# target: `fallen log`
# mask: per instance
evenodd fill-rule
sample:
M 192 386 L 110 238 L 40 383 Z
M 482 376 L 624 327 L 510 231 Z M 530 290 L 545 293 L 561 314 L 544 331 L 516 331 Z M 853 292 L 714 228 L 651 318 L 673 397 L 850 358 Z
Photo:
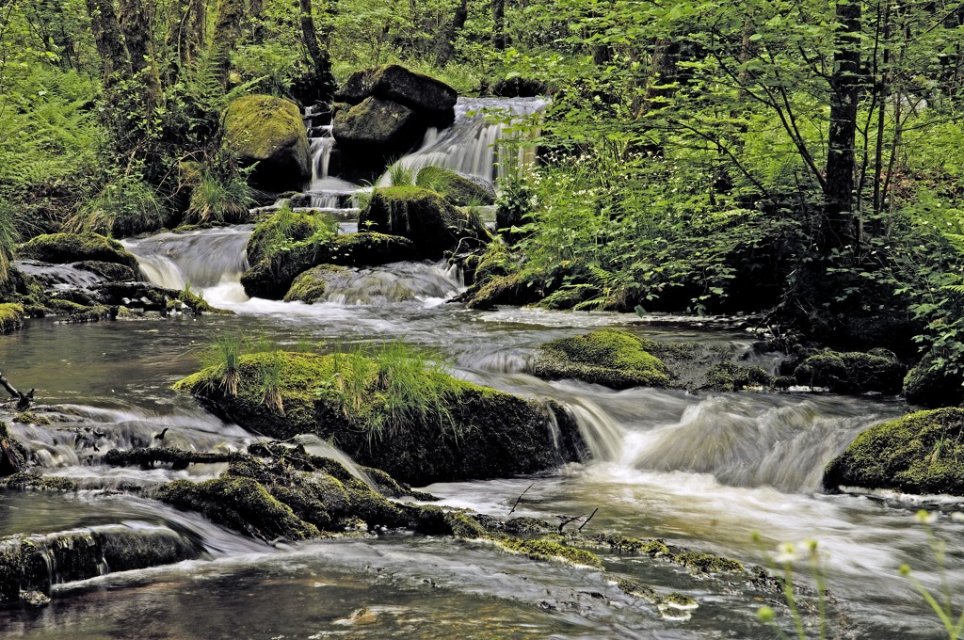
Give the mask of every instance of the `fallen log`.
M 29 408 L 34 399 L 35 389 L 32 388 L 26 395 L 17 390 L 4 376 L 0 371 L 0 384 L 6 389 L 13 399 L 17 402 L 16 407 L 17 411 L 24 411 Z

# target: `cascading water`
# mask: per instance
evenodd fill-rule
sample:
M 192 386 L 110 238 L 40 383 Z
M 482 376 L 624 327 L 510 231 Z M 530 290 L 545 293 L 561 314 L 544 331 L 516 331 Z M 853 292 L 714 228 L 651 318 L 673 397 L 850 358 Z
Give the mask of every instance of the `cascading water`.
M 428 166 L 436 166 L 477 177 L 493 183 L 505 172 L 505 163 L 499 161 L 499 144 L 511 127 L 519 125 L 521 121 L 544 110 L 549 102 L 540 98 L 519 98 L 507 99 L 485 98 L 460 98 L 456 105 L 456 119 L 452 126 L 440 131 L 434 128 L 429 129 L 420 148 L 397 161 L 416 174 L 421 169 Z M 524 152 L 520 149 L 518 162 L 525 162 Z M 387 179 L 383 176 L 380 183 Z
M 104 278 L 94 273 L 71 264 L 51 264 L 27 260 L 15 261 L 13 266 L 26 275 L 36 278 L 50 288 L 59 289 L 82 288 L 88 288 L 103 282 Z
M 189 285 L 201 289 L 236 281 L 247 267 L 246 248 L 253 226 L 248 224 L 239 226 L 177 233 L 163 233 L 139 240 L 128 240 L 124 242 L 125 248 L 137 257 L 142 273 L 154 284 L 179 291 Z

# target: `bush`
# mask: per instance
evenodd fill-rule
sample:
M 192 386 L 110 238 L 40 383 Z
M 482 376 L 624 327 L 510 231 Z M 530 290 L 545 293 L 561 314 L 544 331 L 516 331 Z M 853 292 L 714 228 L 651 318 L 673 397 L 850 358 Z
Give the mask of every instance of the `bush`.
M 65 230 L 75 233 L 89 232 L 116 237 L 125 237 L 159 229 L 164 223 L 164 209 L 161 201 L 152 187 L 143 181 L 140 175 L 136 173 L 111 177 L 98 194 L 77 213 L 68 219 L 64 226 Z
M 246 177 L 230 162 L 217 162 L 202 166 L 192 192 L 185 221 L 201 224 L 220 223 L 238 223 L 247 221 L 249 209 L 255 201 L 254 191 L 248 184 Z

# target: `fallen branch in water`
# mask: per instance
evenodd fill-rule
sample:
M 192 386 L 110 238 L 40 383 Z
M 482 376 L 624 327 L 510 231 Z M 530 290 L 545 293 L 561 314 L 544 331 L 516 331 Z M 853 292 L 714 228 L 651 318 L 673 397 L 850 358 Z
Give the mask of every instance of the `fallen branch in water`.
M 596 507 L 585 521 L 578 527 L 577 532 L 581 532 L 586 525 L 588 525 L 600 508 Z
M 518 505 L 521 501 L 523 496 L 534 486 L 534 483 L 531 483 L 518 497 L 510 510 L 509 515 L 511 515 L 516 509 Z
M 25 394 L 19 392 L 3 375 L 0 371 L 0 383 L 8 392 L 17 403 L 16 407 L 17 411 L 24 411 L 29 408 L 34 398 L 35 389 L 31 389 L 29 393 Z
M 563 533 L 564 527 L 569 524 L 586 516 L 583 515 L 571 516 L 565 516 L 561 515 L 556 517 L 561 521 L 558 528 L 559 534 Z

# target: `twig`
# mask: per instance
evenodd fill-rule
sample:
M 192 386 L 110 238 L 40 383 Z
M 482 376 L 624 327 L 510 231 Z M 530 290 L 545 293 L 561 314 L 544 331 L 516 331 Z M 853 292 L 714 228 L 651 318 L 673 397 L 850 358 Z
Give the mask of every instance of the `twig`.
M 585 516 L 581 514 L 576 516 L 557 516 L 558 519 L 560 519 L 560 524 L 558 530 L 560 534 L 563 532 L 563 528 L 567 525 Z
M 520 494 L 510 510 L 509 515 L 514 513 L 523 496 L 535 485 L 532 483 Z
M 586 525 L 591 521 L 600 508 L 596 507 L 584 522 L 578 527 L 577 532 L 581 532 Z

